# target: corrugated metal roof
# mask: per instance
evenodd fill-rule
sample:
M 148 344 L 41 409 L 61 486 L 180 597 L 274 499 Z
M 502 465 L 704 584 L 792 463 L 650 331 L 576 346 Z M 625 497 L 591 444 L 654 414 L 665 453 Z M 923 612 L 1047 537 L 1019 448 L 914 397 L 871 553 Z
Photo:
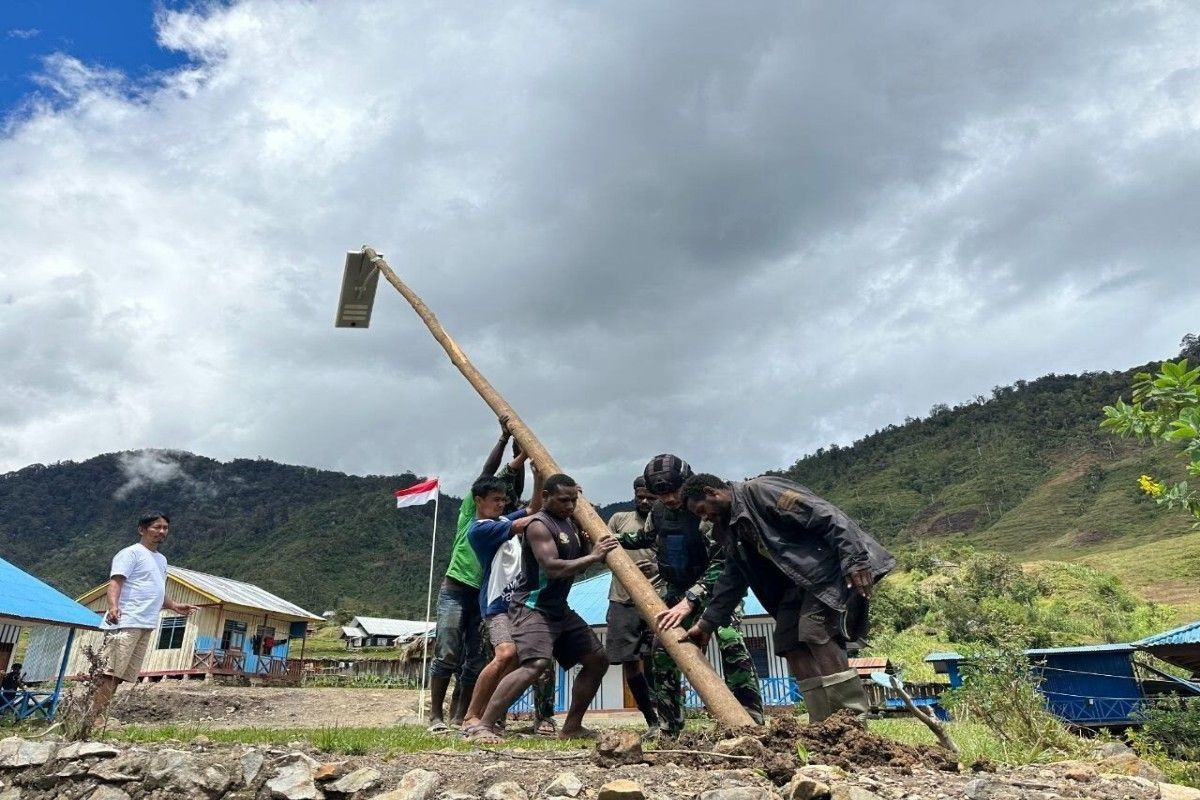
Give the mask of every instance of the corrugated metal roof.
M 0 558 L 0 618 L 8 617 L 18 621 L 30 621 L 51 624 L 90 628 L 98 628 L 101 620 L 99 615 L 35 577 Z
M 1163 632 L 1148 637 L 1134 643 L 1135 648 L 1171 645 L 1200 644 L 1200 619 L 1191 623 Z
M 574 610 L 590 625 L 606 625 L 609 590 L 613 574 L 607 571 L 599 575 L 575 583 L 572 587 L 568 601 L 569 606 Z M 744 616 L 766 616 L 767 612 L 752 592 L 748 592 L 744 610 Z
M 1024 651 L 1025 655 L 1034 656 L 1111 652 L 1130 652 L 1134 649 L 1132 644 L 1125 643 L 1090 645 L 1066 647 L 1031 649 Z M 953 661 L 960 661 L 966 658 L 962 655 L 953 651 L 941 651 L 931 653 L 925 657 L 924 662 Z
M 276 613 L 280 615 L 322 622 L 322 618 L 265 590 L 251 584 L 179 567 L 168 566 L 168 574 L 204 593 L 216 598 L 220 601 Z
M 365 636 L 365 632 L 356 627 L 350 626 L 341 626 L 342 636 L 346 638 L 362 638 Z
M 393 636 L 403 638 L 412 636 L 435 627 L 435 623 L 423 621 L 356 616 L 351 622 L 352 626 L 356 625 L 369 636 Z

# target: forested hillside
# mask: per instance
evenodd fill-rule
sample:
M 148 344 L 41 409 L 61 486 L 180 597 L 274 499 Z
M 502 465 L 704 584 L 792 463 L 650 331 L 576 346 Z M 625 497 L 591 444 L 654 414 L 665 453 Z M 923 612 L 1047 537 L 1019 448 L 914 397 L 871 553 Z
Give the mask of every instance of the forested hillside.
M 1162 510 L 1137 490 L 1138 475 L 1182 476 L 1182 465 L 1171 451 L 1146 447 L 1100 432 L 1101 408 L 1129 390 L 1132 371 L 1050 376 L 1002 388 L 959 407 L 935 407 L 927 418 L 887 427 L 847 447 L 818 450 L 782 472 L 835 501 L 896 550 L 912 550 L 916 544 L 963 545 L 1006 553 L 1021 561 L 1080 561 L 1117 575 L 1144 597 L 1200 613 L 1194 588 L 1200 578 L 1200 534 L 1192 534 L 1188 516 Z M 172 563 L 256 583 L 318 613 L 330 609 L 408 616 L 423 614 L 433 505 L 396 511 L 390 494 L 417 479 L 412 474 L 360 477 L 260 460 L 218 461 L 185 453 L 143 451 L 99 456 L 84 462 L 33 466 L 0 476 L 0 555 L 75 595 L 104 578 L 111 553 L 133 539 L 133 520 L 146 507 L 168 510 L 176 521 L 166 551 Z M 437 569 L 446 564 L 459 506 L 458 499 L 442 497 Z M 603 508 L 605 515 L 627 503 Z
M 1173 451 L 1119 439 L 1098 429 L 1102 407 L 1129 393 L 1133 375 L 1140 367 L 1123 372 L 1049 376 L 994 389 L 990 395 L 956 407 L 935 406 L 927 417 L 877 431 L 848 447 L 820 449 L 780 473 L 809 486 L 840 505 L 873 533 L 900 548 L 919 542 L 930 544 L 967 543 L 984 550 L 1001 551 L 1023 561 L 1051 560 L 1080 561 L 1113 572 L 1148 598 L 1185 607 L 1196 603 L 1194 587 L 1200 576 L 1200 535 L 1190 533 L 1190 517 L 1164 510 L 1137 489 L 1137 477 L 1146 473 L 1174 478 L 1185 478 L 1183 464 Z

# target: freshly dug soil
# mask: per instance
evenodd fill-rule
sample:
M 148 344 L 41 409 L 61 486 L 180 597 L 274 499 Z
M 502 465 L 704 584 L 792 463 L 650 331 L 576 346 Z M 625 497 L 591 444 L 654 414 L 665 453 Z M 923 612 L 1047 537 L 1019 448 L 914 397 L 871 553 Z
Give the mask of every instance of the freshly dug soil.
M 796 768 L 807 762 L 833 765 L 850 772 L 877 767 L 890 767 L 904 774 L 911 774 L 916 767 L 957 772 L 958 764 L 953 755 L 933 746 L 910 746 L 873 734 L 849 711 L 843 711 L 818 724 L 803 724 L 793 717 L 772 718 L 765 727 L 728 728 L 718 727 L 706 732 L 686 732 L 667 749 L 711 752 L 720 741 L 745 737 L 760 742 L 764 752 L 756 758 L 757 763 L 738 760 L 737 766 L 752 766 L 764 769 L 776 785 L 787 783 Z M 657 763 L 673 763 L 700 769 L 712 769 L 715 765 L 713 756 L 696 753 L 663 753 L 654 755 Z M 738 751 L 751 752 L 752 747 Z

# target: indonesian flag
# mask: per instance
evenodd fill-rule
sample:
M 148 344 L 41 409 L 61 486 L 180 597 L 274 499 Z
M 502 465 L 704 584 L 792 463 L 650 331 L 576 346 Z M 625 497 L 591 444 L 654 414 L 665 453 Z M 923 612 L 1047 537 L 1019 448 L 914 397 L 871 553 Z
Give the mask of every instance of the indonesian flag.
M 410 487 L 396 491 L 397 508 L 420 505 L 436 499 L 439 490 L 438 478 L 434 477 L 418 483 Z

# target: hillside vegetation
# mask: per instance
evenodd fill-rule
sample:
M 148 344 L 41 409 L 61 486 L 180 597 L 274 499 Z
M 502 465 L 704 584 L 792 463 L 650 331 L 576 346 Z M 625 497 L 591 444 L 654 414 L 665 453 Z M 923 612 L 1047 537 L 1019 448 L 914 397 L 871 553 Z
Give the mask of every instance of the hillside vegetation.
M 927 418 L 885 428 L 846 447 L 823 448 L 779 473 L 806 485 L 840 505 L 873 533 L 900 550 L 920 544 L 946 545 L 967 544 L 983 550 L 999 551 L 1024 562 L 1071 561 L 1091 565 L 1117 575 L 1148 599 L 1173 604 L 1188 614 L 1200 614 L 1200 603 L 1193 588 L 1200 579 L 1200 536 L 1191 532 L 1191 517 L 1161 508 L 1137 489 L 1137 477 L 1147 473 L 1177 479 L 1185 477 L 1183 465 L 1173 450 L 1120 439 L 1099 430 L 1100 409 L 1130 391 L 1132 376 L 1141 367 L 1124 372 L 1054 375 L 993 390 L 990 398 L 981 397 L 957 407 L 935 406 Z

